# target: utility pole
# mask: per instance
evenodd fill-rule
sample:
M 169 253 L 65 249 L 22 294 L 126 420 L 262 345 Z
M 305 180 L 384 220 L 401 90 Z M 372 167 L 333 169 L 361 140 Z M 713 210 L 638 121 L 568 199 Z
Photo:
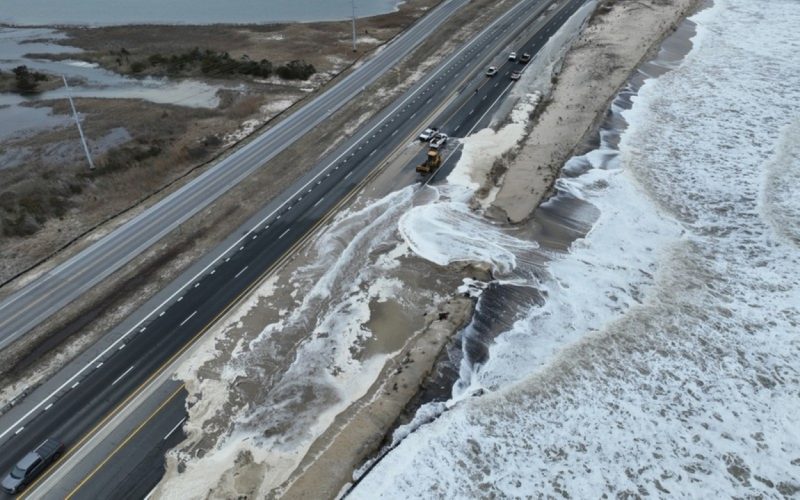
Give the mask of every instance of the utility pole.
M 356 22 L 355 11 L 355 0 L 351 0 L 352 14 L 352 48 L 353 52 L 357 52 L 356 45 L 356 27 L 355 20 Z
M 91 170 L 95 169 L 91 156 L 80 122 L 74 103 L 69 92 L 69 87 L 65 76 L 62 74 L 62 79 L 64 83 L 67 95 L 80 136 L 90 169 Z

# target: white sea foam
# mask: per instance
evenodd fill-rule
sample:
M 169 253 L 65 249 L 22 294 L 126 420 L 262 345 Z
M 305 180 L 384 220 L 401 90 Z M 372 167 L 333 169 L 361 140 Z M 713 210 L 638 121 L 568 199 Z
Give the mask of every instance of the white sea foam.
M 489 263 L 496 272 L 507 273 L 515 268 L 517 259 L 515 251 L 538 248 L 534 242 L 522 240 L 511 235 L 507 229 L 487 224 L 484 218 L 474 213 L 464 201 L 459 200 L 459 194 L 453 199 L 446 195 L 440 202 L 416 206 L 400 217 L 399 228 L 404 239 L 415 253 L 439 265 L 446 265 L 457 262 L 466 263 Z M 461 190 L 456 188 L 456 193 L 460 194 Z
M 243 474 L 242 457 L 252 462 L 250 480 L 259 497 L 275 491 L 297 467 L 312 445 L 342 411 L 367 393 L 394 352 L 368 351 L 363 348 L 373 337 L 369 326 L 373 305 L 392 300 L 403 303 L 411 298 L 429 303 L 437 297 L 422 290 L 409 290 L 395 274 L 404 271 L 398 262 L 410 252 L 407 245 L 399 239 L 396 230 L 398 217 L 410 208 L 417 187 L 411 186 L 373 202 L 340 213 L 309 251 L 311 264 L 296 269 L 288 284 L 296 305 L 278 314 L 279 320 L 250 335 L 246 332 L 248 316 L 270 306 L 274 294 L 283 281 L 273 277 L 231 315 L 197 355 L 181 369 L 180 376 L 190 382 L 192 408 L 185 427 L 190 439 L 173 455 L 184 463 L 185 471 L 177 473 L 173 458 L 172 469 L 160 486 L 159 495 L 201 499 L 211 489 L 221 496 L 238 494 L 235 476 Z M 193 456 L 198 442 L 205 441 L 203 457 Z M 208 378 L 208 365 L 220 375 Z M 249 388 L 241 395 L 240 387 Z
M 546 301 L 496 339 L 475 383 L 491 390 L 485 397 L 463 399 L 432 423 L 419 427 L 369 473 L 353 492 L 351 498 L 600 496 L 637 495 L 693 497 L 796 496 L 800 490 L 800 416 L 797 396 L 800 385 L 800 306 L 797 175 L 800 108 L 799 3 L 789 0 L 716 0 L 713 7 L 693 17 L 698 26 L 692 52 L 671 72 L 645 83 L 625 117 L 630 126 L 622 136 L 619 155 L 607 149 L 589 154 L 584 160 L 595 166 L 610 155 L 619 169 L 592 169 L 580 177 L 560 180 L 558 186 L 600 208 L 600 215 L 590 233 L 549 266 Z M 503 247 L 484 259 L 513 262 Z M 443 263 L 450 259 L 441 246 L 430 253 Z

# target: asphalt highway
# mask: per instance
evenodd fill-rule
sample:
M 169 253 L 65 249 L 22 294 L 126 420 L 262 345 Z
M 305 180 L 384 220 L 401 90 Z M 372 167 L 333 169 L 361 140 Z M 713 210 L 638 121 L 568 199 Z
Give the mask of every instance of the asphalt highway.
M 499 65 L 499 74 L 491 78 L 480 76 L 485 68 L 477 63 L 504 57 L 499 51 L 541 13 L 547 3 L 543 1 L 523 1 L 457 51 L 454 55 L 377 116 L 290 189 L 289 201 L 276 207 L 181 288 L 138 324 L 120 337 L 88 364 L 0 433 L 0 471 L 7 470 L 21 456 L 47 437 L 56 437 L 73 450 L 78 448 L 93 432 L 161 370 L 167 366 L 271 269 L 299 240 L 316 226 L 398 147 L 423 128 L 434 111 L 440 112 L 432 121 L 452 136 L 465 135 L 481 124 L 514 83 L 508 78 L 512 69 L 522 69 L 523 65 L 511 61 Z M 160 476 L 139 467 L 165 446 L 164 442 L 147 438 L 164 434 L 173 440 L 178 433 L 164 433 L 177 428 L 185 413 L 183 397 L 173 397 L 160 408 L 158 414 L 139 430 L 132 441 L 120 450 L 81 486 L 75 498 L 107 497 L 109 486 L 125 491 L 120 485 L 128 481 L 140 488 L 154 484 Z M 574 0 L 565 6 L 522 46 L 512 50 L 535 54 L 553 33 L 585 0 Z M 108 478 L 119 476 L 113 471 L 133 469 L 141 471 L 113 481 Z M 437 175 L 445 175 L 454 162 L 448 162 Z M 451 103 L 438 111 L 437 104 L 446 101 Z
M 278 154 L 315 126 L 319 124 L 386 72 L 399 60 L 410 52 L 468 0 L 447 0 L 426 15 L 361 66 L 260 136 L 221 161 L 189 183 L 60 265 L 47 272 L 0 302 L 0 349 L 4 348 L 111 274 L 244 179 L 253 171 Z

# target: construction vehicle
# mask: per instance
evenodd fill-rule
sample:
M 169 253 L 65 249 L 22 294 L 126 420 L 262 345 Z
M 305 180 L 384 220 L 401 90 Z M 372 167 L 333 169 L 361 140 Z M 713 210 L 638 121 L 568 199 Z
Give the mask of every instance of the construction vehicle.
M 416 167 L 416 172 L 417 172 L 423 175 L 427 175 L 433 172 L 441 165 L 442 161 L 442 157 L 437 149 L 431 149 L 427 152 L 426 161 Z

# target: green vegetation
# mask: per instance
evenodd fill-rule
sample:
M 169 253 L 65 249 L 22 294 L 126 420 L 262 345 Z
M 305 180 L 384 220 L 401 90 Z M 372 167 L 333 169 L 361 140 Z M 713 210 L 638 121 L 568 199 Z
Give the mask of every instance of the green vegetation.
M 22 65 L 12 69 L 13 76 L 12 81 L 8 81 L 7 76 L 0 73 L 0 81 L 5 81 L 6 85 L 0 85 L 0 90 L 12 91 L 22 94 L 28 94 L 35 93 L 38 89 L 39 82 L 48 80 L 48 76 L 42 73 L 31 71 L 26 66 Z
M 294 60 L 285 65 L 279 66 L 276 70 L 277 75 L 282 79 L 293 80 L 306 80 L 316 72 L 314 66 L 304 61 Z
M 268 78 L 274 74 L 283 79 L 292 80 L 306 80 L 317 71 L 312 64 L 299 60 L 294 60 L 276 67 L 267 58 L 256 62 L 245 55 L 238 59 L 233 59 L 228 52 L 218 52 L 207 49 L 203 50 L 197 47 L 187 52 L 169 55 L 153 54 L 143 59 L 134 59 L 130 52 L 123 48 L 117 52 L 112 51 L 111 55 L 116 56 L 117 66 L 121 68 L 127 64 L 130 74 L 148 74 L 178 76 L 202 75 L 223 78 L 244 75 L 262 78 Z

